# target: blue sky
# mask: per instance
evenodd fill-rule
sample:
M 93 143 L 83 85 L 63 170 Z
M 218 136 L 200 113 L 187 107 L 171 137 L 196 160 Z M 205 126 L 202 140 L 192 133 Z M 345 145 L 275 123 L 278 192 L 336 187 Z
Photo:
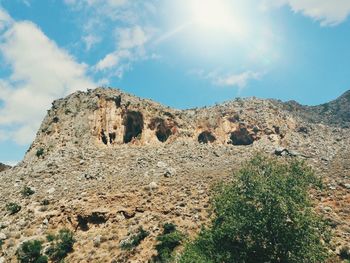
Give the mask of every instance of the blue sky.
M 118 87 L 135 95 L 152 99 L 172 107 L 183 109 L 214 104 L 240 97 L 253 96 L 297 101 L 304 104 L 315 105 L 334 99 L 350 88 L 350 22 L 348 18 L 350 11 L 350 0 L 342 0 L 147 0 L 0 0 L 0 161 L 12 163 L 21 159 L 32 140 L 52 100 L 65 96 L 74 91 L 101 86 Z

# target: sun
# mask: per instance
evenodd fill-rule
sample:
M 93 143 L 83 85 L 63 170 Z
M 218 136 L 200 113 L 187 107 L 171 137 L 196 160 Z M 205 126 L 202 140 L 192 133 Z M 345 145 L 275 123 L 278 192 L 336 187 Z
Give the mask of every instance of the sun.
M 212 31 L 224 31 L 231 34 L 242 35 L 244 32 L 244 24 L 239 14 L 238 8 L 234 9 L 231 3 L 227 0 L 189 0 L 188 5 L 191 17 L 191 20 L 194 26 L 201 30 Z

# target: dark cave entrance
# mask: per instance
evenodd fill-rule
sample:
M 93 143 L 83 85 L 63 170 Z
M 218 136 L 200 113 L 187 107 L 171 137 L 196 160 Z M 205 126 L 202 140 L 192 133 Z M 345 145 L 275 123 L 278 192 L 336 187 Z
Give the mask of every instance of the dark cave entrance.
M 154 118 L 153 120 L 152 118 L 150 125 L 149 123 L 149 128 L 152 130 L 156 130 L 156 135 L 157 139 L 161 142 L 166 142 L 168 139 L 172 134 L 171 130 L 166 124 L 165 120 L 161 118 Z
M 108 141 L 107 137 L 104 130 L 102 128 L 101 135 L 101 139 L 104 144 L 107 145 Z
M 205 131 L 200 134 L 199 134 L 198 138 L 198 142 L 201 143 L 206 144 L 210 142 L 211 143 L 213 143 L 216 139 L 214 135 L 210 132 L 209 131 Z
M 113 144 L 114 140 L 115 142 L 116 137 L 116 133 L 114 132 L 110 133 L 109 134 L 109 138 L 110 144 Z
M 124 117 L 123 124 L 125 126 L 124 139 L 124 143 L 128 143 L 132 141 L 133 138 L 137 138 L 138 136 L 142 134 L 143 129 L 144 125 L 143 117 L 142 113 L 135 111 L 128 111 Z
M 250 134 L 246 128 L 241 128 L 237 130 L 233 132 L 232 132 L 230 136 L 231 144 L 238 146 L 243 145 L 249 145 L 253 144 L 254 140 L 253 136 Z

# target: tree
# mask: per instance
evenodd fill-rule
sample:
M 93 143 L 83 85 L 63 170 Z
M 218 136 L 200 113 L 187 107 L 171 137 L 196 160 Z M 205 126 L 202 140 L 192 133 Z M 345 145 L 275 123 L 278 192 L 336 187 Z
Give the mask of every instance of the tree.
M 193 262 L 214 262 L 221 263 L 225 262 L 254 263 L 264 262 L 279 263 L 309 263 L 324 262 L 328 256 L 325 243 L 328 239 L 328 228 L 322 219 L 314 212 L 309 194 L 310 187 L 320 187 L 321 183 L 312 170 L 301 161 L 293 160 L 289 161 L 272 159 L 262 155 L 256 155 L 233 177 L 230 183 L 221 185 L 216 189 L 213 200 L 213 210 L 215 214 L 210 228 L 202 230 L 197 238 L 186 246 L 184 252 L 178 261 L 182 263 Z

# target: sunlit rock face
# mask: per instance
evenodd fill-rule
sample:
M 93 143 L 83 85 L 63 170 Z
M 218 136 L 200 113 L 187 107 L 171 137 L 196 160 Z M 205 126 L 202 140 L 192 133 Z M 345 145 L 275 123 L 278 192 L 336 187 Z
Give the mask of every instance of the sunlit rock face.
M 301 105 L 254 98 L 238 99 L 211 107 L 182 110 L 174 109 L 109 88 L 100 88 L 84 92 L 77 92 L 65 98 L 54 101 L 23 161 L 14 167 L 0 173 L 0 207 L 6 207 L 8 202 L 19 204 L 22 210 L 11 216 L 6 209 L 0 209 L 0 232 L 7 236 L 2 245 L 6 262 L 16 262 L 16 248 L 25 240 L 39 239 L 44 242 L 43 246 L 48 246 L 47 235 L 58 232 L 62 227 L 72 230 L 76 241 L 73 251 L 67 255 L 65 262 L 149 262 L 154 255 L 158 235 L 162 234 L 164 223 L 171 222 L 177 225 L 178 230 L 192 238 L 210 221 L 212 211 L 210 204 L 212 189 L 220 182 L 234 179 L 233 175 L 243 163 L 257 153 L 267 154 L 274 158 L 291 158 L 302 159 L 314 168 L 324 181 L 325 191 L 312 193 L 319 213 L 324 213 L 330 221 L 337 222 L 333 229 L 336 234 L 335 244 L 341 246 L 349 243 L 350 239 L 344 229 L 350 229 L 350 213 L 343 213 L 349 202 L 350 154 L 350 136 L 349 129 L 323 121 L 317 123 L 317 111 L 310 113 L 310 108 Z M 120 245 L 138 232 L 141 227 L 150 233 L 133 252 L 121 249 Z M 29 197 L 22 197 L 24 187 L 30 187 L 35 193 Z
M 245 146 L 250 145 L 261 138 L 275 134 L 277 142 L 282 142 L 282 137 L 278 134 L 283 134 L 286 130 L 295 128 L 295 120 L 288 120 L 286 112 L 279 112 L 272 101 L 265 101 L 256 99 L 238 100 L 218 106 L 208 108 L 184 110 L 178 110 L 169 108 L 149 100 L 142 99 L 122 92 L 116 89 L 99 88 L 85 92 L 77 92 L 63 99 L 54 101 L 43 122 L 35 140 L 30 149 L 28 156 L 34 156 L 37 150 L 48 144 L 55 148 L 70 145 L 81 146 L 88 145 L 96 147 L 118 147 L 125 144 L 130 144 L 139 146 L 150 145 L 170 144 L 176 141 L 193 142 L 207 144 Z M 277 126 L 282 128 L 278 133 L 274 131 Z M 266 134 L 266 130 L 274 132 Z M 276 114 L 272 119 L 271 114 Z

